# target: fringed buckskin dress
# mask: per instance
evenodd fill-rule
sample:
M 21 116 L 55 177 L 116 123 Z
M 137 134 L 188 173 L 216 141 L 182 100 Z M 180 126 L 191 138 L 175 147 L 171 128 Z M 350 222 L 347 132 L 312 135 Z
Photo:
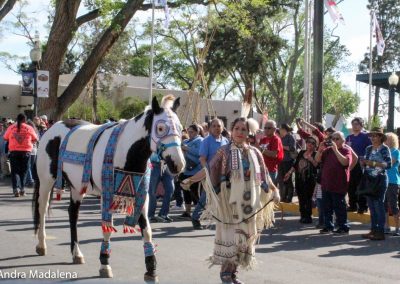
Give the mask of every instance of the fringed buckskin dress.
M 260 236 L 261 231 L 272 226 L 274 219 L 274 202 L 272 201 L 274 185 L 270 179 L 261 154 L 257 148 L 247 145 L 240 148 L 233 143 L 221 147 L 210 162 L 203 185 L 207 195 L 207 202 L 206 209 L 203 213 L 202 219 L 216 221 L 216 229 L 214 249 L 213 254 L 209 260 L 212 265 L 232 266 L 247 269 L 252 269 L 256 263 L 255 256 L 255 245 Z

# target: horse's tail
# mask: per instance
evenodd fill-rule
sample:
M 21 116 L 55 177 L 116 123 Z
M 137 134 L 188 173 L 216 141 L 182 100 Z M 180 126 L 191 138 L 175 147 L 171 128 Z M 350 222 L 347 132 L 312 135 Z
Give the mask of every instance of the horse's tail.
M 40 181 L 38 178 L 35 182 L 33 197 L 32 202 L 32 208 L 34 227 L 34 231 L 35 235 L 37 234 L 40 224 L 39 204 L 39 197 Z

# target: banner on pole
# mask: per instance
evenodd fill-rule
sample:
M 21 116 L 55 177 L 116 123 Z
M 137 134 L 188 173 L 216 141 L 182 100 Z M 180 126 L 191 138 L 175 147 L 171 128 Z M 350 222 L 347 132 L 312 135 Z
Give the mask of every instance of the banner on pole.
M 335 1 L 331 0 L 324 0 L 325 5 L 328 11 L 330 16 L 335 24 L 336 24 L 339 22 L 345 25 L 344 17 L 343 16 L 339 10 Z
M 37 97 L 46 98 L 50 97 L 49 96 L 49 71 L 43 70 L 37 70 L 37 81 L 36 79 L 37 85 Z
M 377 47 L 377 55 L 379 56 L 383 56 L 384 51 L 385 47 L 385 42 L 383 38 L 383 37 L 375 12 L 373 12 L 373 30 L 375 34 L 374 36 L 375 36 Z
M 33 71 L 22 71 L 22 90 L 21 95 L 24 96 L 34 96 L 34 80 L 35 72 Z

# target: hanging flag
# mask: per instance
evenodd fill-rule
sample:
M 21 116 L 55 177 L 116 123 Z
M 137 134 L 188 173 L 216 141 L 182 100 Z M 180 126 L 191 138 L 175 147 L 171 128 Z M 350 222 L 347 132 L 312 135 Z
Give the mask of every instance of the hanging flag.
M 377 55 L 379 56 L 383 56 L 383 53 L 385 48 L 385 44 L 381 30 L 375 12 L 373 12 L 373 30 L 375 34 L 375 36 L 377 47 Z
M 331 0 L 324 0 L 325 5 L 332 19 L 335 24 L 339 22 L 345 25 L 344 17 L 343 16 L 339 10 L 337 6 L 335 1 Z
M 169 10 L 167 2 L 167 0 L 155 0 L 155 6 L 158 7 L 163 7 L 164 9 L 165 17 L 165 21 L 164 25 L 166 29 L 167 28 L 169 27 L 170 17 Z

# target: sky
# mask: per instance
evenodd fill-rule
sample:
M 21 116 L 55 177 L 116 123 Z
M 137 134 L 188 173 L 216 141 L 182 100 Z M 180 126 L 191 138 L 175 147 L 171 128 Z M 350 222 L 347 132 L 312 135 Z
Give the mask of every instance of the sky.
M 340 81 L 356 94 L 356 91 L 361 98 L 361 102 L 358 110 L 355 115 L 367 118 L 368 114 L 368 84 L 356 83 L 355 77 L 357 72 L 356 66 L 363 58 L 365 52 L 367 52 L 369 44 L 369 10 L 366 8 L 367 0 L 345 0 L 339 4 L 339 9 L 343 15 L 345 21 L 345 25 L 340 25 L 334 30 L 334 35 L 339 36 L 341 43 L 345 45 L 349 50 L 351 54 L 347 59 L 348 63 L 354 67 L 352 72 L 343 72 L 340 76 Z M 2 28 L 2 33 L 0 37 L 0 51 L 5 51 L 29 58 L 30 47 L 26 44 L 27 40 L 20 36 L 13 34 Z M 47 19 L 47 12 L 49 0 L 30 0 L 31 13 L 35 13 L 37 19 Z M 4 64 L 0 63 L 0 83 L 17 84 L 20 80 L 20 76 L 4 68 Z M 46 36 L 47 32 L 44 26 L 47 22 L 38 20 L 34 23 L 33 27 L 39 31 L 42 37 Z M 336 26 L 327 13 L 324 20 L 326 25 L 331 29 Z M 395 125 L 400 126 L 400 115 L 396 111 L 395 118 Z M 15 19 L 11 13 L 4 20 L 10 20 Z M 146 16 L 143 12 L 134 16 L 141 17 Z M 396 106 L 399 106 L 399 96 L 396 96 Z M 157 13 L 157 17 L 163 17 L 163 13 Z

